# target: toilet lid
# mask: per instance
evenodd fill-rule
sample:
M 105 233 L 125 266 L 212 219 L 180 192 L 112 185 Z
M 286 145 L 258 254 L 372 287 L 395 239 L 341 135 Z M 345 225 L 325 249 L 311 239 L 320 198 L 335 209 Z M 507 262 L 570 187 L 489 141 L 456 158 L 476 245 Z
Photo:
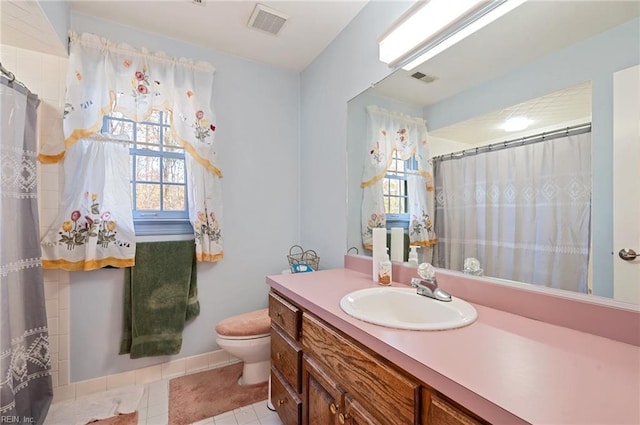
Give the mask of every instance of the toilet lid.
M 263 309 L 230 317 L 219 322 L 216 326 L 216 332 L 220 335 L 233 337 L 252 336 L 268 334 L 270 331 L 270 323 L 271 323 L 267 308 Z

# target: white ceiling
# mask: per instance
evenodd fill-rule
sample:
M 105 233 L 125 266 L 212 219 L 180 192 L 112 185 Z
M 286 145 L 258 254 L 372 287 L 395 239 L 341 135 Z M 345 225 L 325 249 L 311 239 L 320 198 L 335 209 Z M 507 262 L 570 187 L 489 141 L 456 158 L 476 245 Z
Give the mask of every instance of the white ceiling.
M 591 82 L 587 81 L 513 106 L 461 122 L 430 132 L 431 136 L 476 146 L 516 139 L 528 135 L 591 122 L 592 106 L 592 91 Z M 507 119 L 514 117 L 526 117 L 533 122 L 528 129 L 519 132 L 507 133 L 501 127 Z
M 66 56 L 66 52 L 63 46 L 53 28 L 43 13 L 36 1 L 24 0 L 0 0 L 0 44 L 4 44 L 30 50 L 61 56 Z
M 361 10 L 368 0 L 328 0 L 296 1 L 266 0 L 261 2 L 236 0 L 205 0 L 203 5 L 194 4 L 191 0 L 77 0 L 68 2 L 71 10 L 201 46 L 294 72 L 301 71 L 315 59 Z M 36 0 L 0 0 L 1 30 L 0 43 L 62 56 L 67 55 Z M 277 36 L 246 26 L 257 2 L 286 14 L 289 18 Z
M 301 71 L 315 59 L 359 12 L 367 2 L 362 0 L 347 0 L 279 1 L 266 0 L 259 2 L 290 17 L 277 36 L 246 26 L 257 2 L 233 0 L 204 0 L 204 5 L 193 4 L 190 0 L 104 1 L 70 1 L 72 10 L 184 41 L 291 71 Z

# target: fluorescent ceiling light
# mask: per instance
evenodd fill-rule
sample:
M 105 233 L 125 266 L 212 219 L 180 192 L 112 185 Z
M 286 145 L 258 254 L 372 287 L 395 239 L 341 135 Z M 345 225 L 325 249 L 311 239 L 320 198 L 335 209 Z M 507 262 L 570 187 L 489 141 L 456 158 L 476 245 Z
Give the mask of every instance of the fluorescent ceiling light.
M 409 12 L 409 16 L 405 18 L 390 32 L 379 41 L 379 59 L 386 63 L 392 63 L 418 46 L 470 11 L 483 0 L 431 0 L 426 2 L 420 2 Z
M 501 128 L 507 132 L 511 132 L 520 131 L 526 129 L 533 121 L 525 117 L 514 117 L 509 119 L 503 124 Z
M 431 0 L 427 2 L 419 2 L 399 24 L 379 41 L 379 59 L 393 67 L 408 61 L 410 62 L 402 65 L 403 69 L 410 71 L 420 64 L 433 57 L 485 26 L 524 3 L 527 0 L 494 0 L 490 1 L 474 0 Z

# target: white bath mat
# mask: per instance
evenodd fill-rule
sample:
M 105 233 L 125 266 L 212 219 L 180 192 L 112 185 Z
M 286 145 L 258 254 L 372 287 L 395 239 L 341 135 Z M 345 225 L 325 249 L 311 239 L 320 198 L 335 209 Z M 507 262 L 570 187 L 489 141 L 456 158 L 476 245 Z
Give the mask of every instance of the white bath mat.
M 46 425 L 83 425 L 96 420 L 104 419 L 121 414 L 131 413 L 136 411 L 144 392 L 144 386 L 128 386 L 111 390 L 106 392 L 102 392 L 80 397 L 74 400 L 66 401 L 52 404 L 44 423 Z

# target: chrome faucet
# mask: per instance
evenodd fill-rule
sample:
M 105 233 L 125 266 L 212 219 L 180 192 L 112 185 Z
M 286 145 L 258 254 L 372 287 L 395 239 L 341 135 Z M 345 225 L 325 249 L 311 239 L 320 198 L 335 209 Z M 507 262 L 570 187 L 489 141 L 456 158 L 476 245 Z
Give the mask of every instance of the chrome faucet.
M 411 285 L 417 288 L 417 294 L 435 299 L 440 301 L 449 302 L 452 300 L 452 296 L 442 289 L 438 287 L 435 275 L 435 270 L 431 264 L 427 263 L 423 263 L 418 266 L 418 273 L 421 278 L 411 278 Z
M 449 294 L 441 288 L 439 288 L 435 280 L 428 280 L 416 278 L 411 278 L 411 285 L 417 288 L 417 294 L 435 299 L 440 301 L 449 302 L 452 300 L 451 295 Z

